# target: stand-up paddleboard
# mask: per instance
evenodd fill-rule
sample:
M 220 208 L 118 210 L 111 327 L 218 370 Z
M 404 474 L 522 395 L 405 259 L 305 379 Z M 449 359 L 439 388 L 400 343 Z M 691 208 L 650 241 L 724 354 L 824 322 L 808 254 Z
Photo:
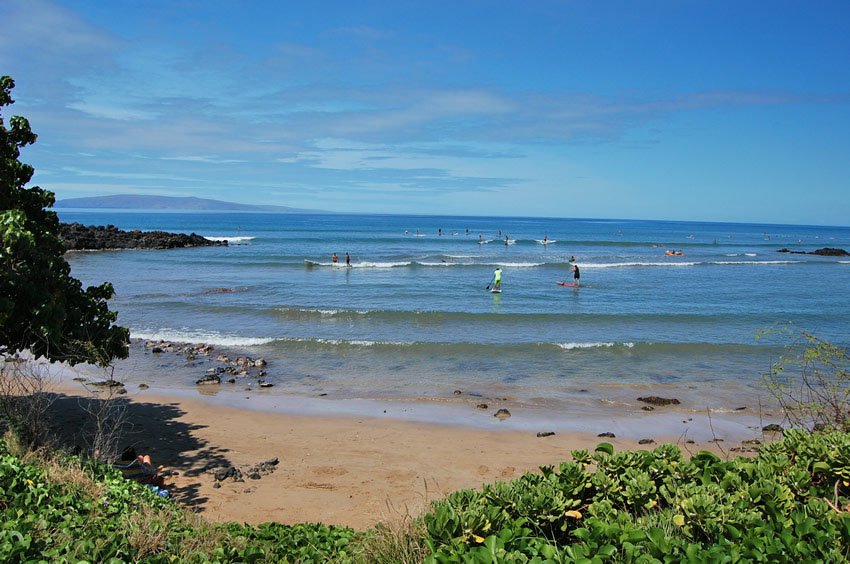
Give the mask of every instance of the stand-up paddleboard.
M 493 288 L 491 288 L 490 291 L 492 293 L 501 293 L 501 289 Z
M 547 239 L 549 240 L 536 240 L 536 242 L 540 244 L 545 245 L 553 244 L 557 242 L 557 240 Z
M 562 281 L 556 281 L 556 284 L 566 287 L 580 287 L 576 284 L 570 283 Z

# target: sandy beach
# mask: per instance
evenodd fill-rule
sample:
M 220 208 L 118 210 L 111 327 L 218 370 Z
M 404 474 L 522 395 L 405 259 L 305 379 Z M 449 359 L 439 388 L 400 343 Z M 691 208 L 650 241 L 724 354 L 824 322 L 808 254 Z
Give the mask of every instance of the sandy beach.
M 430 502 L 458 489 L 479 487 L 482 483 L 514 478 L 527 471 L 568 460 L 571 449 L 593 449 L 600 441 L 612 442 L 617 449 L 642 448 L 633 437 L 599 438 L 594 433 L 561 431 L 544 438 L 529 430 L 484 429 L 454 425 L 429 424 L 363 416 L 282 414 L 215 404 L 198 399 L 135 391 L 124 398 L 131 430 L 120 442 L 152 457 L 153 461 L 176 473 L 165 482 L 175 499 L 212 520 L 256 523 L 275 521 L 286 523 L 313 522 L 347 525 L 359 529 L 423 512 Z M 53 411 L 58 428 L 72 435 L 82 427 L 88 415 L 80 408 L 84 389 L 74 382 L 61 382 Z M 275 457 L 280 461 L 272 473 L 238 482 L 225 478 L 217 488 L 214 472 L 233 466 L 244 470 Z M 655 442 L 678 442 L 688 451 L 729 449 L 737 443 L 702 440 L 686 444 L 681 436 L 654 436 Z

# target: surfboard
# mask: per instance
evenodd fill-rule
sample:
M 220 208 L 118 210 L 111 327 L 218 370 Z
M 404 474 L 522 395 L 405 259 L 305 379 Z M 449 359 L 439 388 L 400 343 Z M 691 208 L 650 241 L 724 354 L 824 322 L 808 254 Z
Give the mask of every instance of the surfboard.
M 492 288 L 490 291 L 492 292 L 490 293 L 501 293 L 501 289 Z
M 579 287 L 575 284 L 561 281 L 556 281 L 556 284 L 566 287 Z
M 536 242 L 540 244 L 545 245 L 553 244 L 557 242 L 557 240 L 554 240 L 550 239 L 548 240 L 536 240 Z

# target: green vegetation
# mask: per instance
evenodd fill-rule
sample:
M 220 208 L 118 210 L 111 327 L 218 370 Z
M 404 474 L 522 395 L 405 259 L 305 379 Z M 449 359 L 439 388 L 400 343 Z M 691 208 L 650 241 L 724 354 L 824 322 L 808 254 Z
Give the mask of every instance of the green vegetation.
M 25 460 L 12 454 L 6 443 L 0 444 L 0 562 L 40 561 L 49 562 L 69 561 L 108 562 L 135 561 L 158 562 L 253 562 L 258 561 L 281 562 L 350 561 L 350 544 L 361 535 L 348 528 L 309 524 L 291 526 L 267 524 L 256 527 L 236 524 L 214 525 L 162 498 L 146 486 L 124 479 L 120 472 L 107 466 L 66 456 L 51 460 Z
M 0 352 L 3 356 L 24 350 L 54 360 L 72 363 L 86 362 L 104 365 L 114 358 L 128 356 L 129 331 L 114 324 L 117 315 L 108 309 L 107 302 L 113 295 L 113 287 L 108 283 L 83 289 L 81 283 L 70 275 L 70 268 L 63 257 L 64 250 L 58 234 L 59 225 L 56 213 L 48 209 L 54 204 L 54 194 L 37 186 L 26 188 L 34 173 L 32 166 L 19 162 L 20 149 L 35 142 L 36 138 L 24 116 L 11 116 L 8 130 L 3 118 L 3 109 L 14 102 L 10 94 L 15 85 L 11 77 L 3 76 L 0 80 Z
M 382 526 L 367 532 L 317 524 L 214 525 L 164 499 L 145 486 L 127 481 L 111 467 L 66 456 L 50 460 L 13 455 L 6 443 L 0 449 L 0 561 L 293 562 L 596 562 L 845 561 L 850 553 L 850 433 L 809 434 L 790 430 L 783 440 L 763 447 L 757 458 L 724 461 L 704 451 L 686 461 L 677 447 L 665 444 L 652 451 L 613 452 L 611 445 L 603 442 L 594 453 L 573 451 L 573 461 L 527 474 L 514 481 L 484 486 L 481 491 L 461 490 L 434 504 L 431 512 L 394 530 Z
M 584 451 L 573 451 L 574 461 L 542 469 L 542 474 L 528 474 L 515 481 L 490 485 L 479 491 L 460 491 L 437 503 L 425 519 L 429 537 L 427 541 L 434 554 L 426 562 L 538 562 L 777 561 L 845 561 L 850 554 L 850 515 L 846 510 L 850 497 L 850 435 L 839 433 L 810 435 L 801 431 L 789 431 L 783 440 L 763 447 L 757 458 L 725 461 L 705 451 L 686 461 L 677 447 L 663 444 L 653 451 L 614 452 L 610 444 L 602 443 L 592 455 Z
M 850 432 L 850 356 L 844 348 L 835 345 L 791 324 L 787 324 L 762 333 L 760 337 L 777 334 L 788 341 L 785 355 L 773 365 L 769 374 L 765 375 L 765 383 L 782 408 L 786 418 L 793 427 L 811 430 L 833 429 Z

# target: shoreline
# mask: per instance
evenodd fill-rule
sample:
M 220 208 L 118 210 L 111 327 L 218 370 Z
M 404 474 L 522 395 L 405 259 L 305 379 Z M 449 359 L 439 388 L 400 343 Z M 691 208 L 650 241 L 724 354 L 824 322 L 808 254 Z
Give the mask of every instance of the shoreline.
M 587 427 L 599 423 L 562 417 L 561 423 L 572 421 L 581 425 L 530 425 L 521 407 L 505 422 L 490 416 L 488 426 L 463 425 L 449 417 L 429 422 L 401 419 L 390 409 L 378 416 L 349 408 L 358 400 L 311 400 L 293 397 L 270 412 L 258 401 L 232 405 L 218 397 L 156 389 L 134 390 L 117 398 L 126 406 L 130 430 L 121 440 L 119 447 L 131 446 L 139 453 L 151 454 L 153 462 L 177 473 L 165 481 L 175 500 L 212 520 L 256 523 L 276 521 L 288 524 L 310 522 L 345 525 L 360 529 L 424 512 L 431 501 L 458 489 L 477 488 L 486 482 L 512 479 L 545 465 L 556 465 L 571 458 L 572 449 L 593 449 L 601 442 L 611 442 L 617 450 L 651 449 L 664 442 L 677 443 L 686 454 L 706 450 L 734 456 L 741 425 L 727 426 L 727 418 L 715 416 L 711 429 L 695 433 L 705 422 L 692 415 L 691 434 L 649 433 L 641 424 L 647 421 L 687 421 L 682 412 L 630 414 L 593 432 Z M 97 397 L 75 382 L 60 379 L 53 388 L 62 395 L 54 405 L 55 423 L 68 434 L 79 430 L 87 414 L 80 409 L 84 399 Z M 272 473 L 238 483 L 228 478 L 217 483 L 214 473 L 234 466 L 244 471 L 273 457 L 280 460 Z M 640 445 L 635 434 L 654 439 L 654 444 Z M 614 432 L 615 438 L 597 437 L 598 432 Z M 751 430 L 745 438 L 762 437 Z M 555 433 L 544 437 L 537 436 L 538 431 Z

